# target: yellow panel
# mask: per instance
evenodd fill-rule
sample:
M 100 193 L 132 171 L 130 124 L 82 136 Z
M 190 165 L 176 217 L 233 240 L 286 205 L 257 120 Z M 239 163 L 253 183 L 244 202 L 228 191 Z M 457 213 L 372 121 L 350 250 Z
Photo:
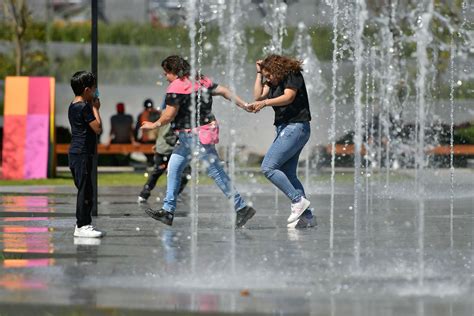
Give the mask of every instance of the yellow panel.
M 51 143 L 55 144 L 55 78 L 50 78 L 50 139 Z
M 28 91 L 29 77 L 6 77 L 5 84 L 5 94 L 4 111 L 4 115 L 27 115 L 28 107 L 28 97 L 29 89 Z

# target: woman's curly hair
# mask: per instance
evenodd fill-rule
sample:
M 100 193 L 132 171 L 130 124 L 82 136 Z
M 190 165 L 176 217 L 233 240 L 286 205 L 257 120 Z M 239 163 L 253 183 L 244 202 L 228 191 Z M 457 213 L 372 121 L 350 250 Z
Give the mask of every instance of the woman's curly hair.
M 189 77 L 191 68 L 189 63 L 182 57 L 177 55 L 171 55 L 173 56 L 169 56 L 162 61 L 161 65 L 163 69 L 167 72 L 172 73 L 176 75 L 180 78 Z
M 273 54 L 268 56 L 262 61 L 260 65 L 261 69 L 264 69 L 271 73 L 278 82 L 282 81 L 287 75 L 293 72 L 299 72 L 303 70 L 302 66 L 303 62 L 289 57 Z

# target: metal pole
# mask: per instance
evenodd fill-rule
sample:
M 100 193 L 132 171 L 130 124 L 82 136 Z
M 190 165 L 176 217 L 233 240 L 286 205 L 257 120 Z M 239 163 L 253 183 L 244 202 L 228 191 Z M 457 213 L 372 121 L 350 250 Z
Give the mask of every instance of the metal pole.
M 91 17 L 92 21 L 91 26 L 91 70 L 95 75 L 97 79 L 97 87 L 98 85 L 98 22 L 98 0 L 91 0 Z M 92 208 L 92 216 L 98 216 L 98 171 L 97 173 L 98 165 L 98 161 L 97 146 L 96 148 L 93 161 L 92 172 L 92 189 L 93 193 Z

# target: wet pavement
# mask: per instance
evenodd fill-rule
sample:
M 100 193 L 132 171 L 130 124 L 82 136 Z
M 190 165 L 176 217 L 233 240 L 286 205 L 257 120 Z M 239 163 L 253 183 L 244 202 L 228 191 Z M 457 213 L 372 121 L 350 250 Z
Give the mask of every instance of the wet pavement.
M 188 187 L 180 204 L 172 227 L 166 227 L 145 215 L 143 206 L 136 205 L 138 187 L 100 187 L 99 216 L 93 220 L 99 228 L 108 232 L 104 239 L 73 238 L 75 195 L 73 187 L 0 187 L 0 244 L 2 251 L 0 271 L 0 315 L 135 315 L 199 313 L 348 315 L 473 315 L 474 272 L 473 267 L 473 240 L 474 170 L 456 170 L 454 192 L 452 196 L 448 171 L 431 172 L 423 182 L 423 189 L 415 193 L 414 182 L 405 175 L 365 182 L 365 177 L 360 184 L 361 191 L 355 196 L 353 181 L 336 181 L 333 209 L 331 211 L 331 187 L 329 181 L 316 179 L 307 192 L 315 211 L 318 227 L 306 229 L 286 229 L 286 219 L 289 214 L 289 202 L 268 184 L 236 184 L 244 196 L 257 210 L 257 214 L 243 229 L 234 230 L 231 222 L 235 214 L 229 210 L 229 205 L 214 185 L 203 185 L 199 187 L 197 221 L 193 220 Z M 163 188 L 156 188 L 149 204 L 157 208 L 156 196 L 162 198 Z

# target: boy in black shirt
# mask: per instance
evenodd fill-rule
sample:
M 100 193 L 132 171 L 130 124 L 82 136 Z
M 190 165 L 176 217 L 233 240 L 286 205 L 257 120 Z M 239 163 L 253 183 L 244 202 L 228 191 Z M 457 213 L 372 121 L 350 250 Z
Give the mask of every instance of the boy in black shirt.
M 71 79 L 71 86 L 74 93 L 75 97 L 69 107 L 68 114 L 72 137 L 69 152 L 69 165 L 74 181 L 74 183 L 78 190 L 76 209 L 76 215 L 77 221 L 74 233 L 74 237 L 86 237 L 99 238 L 105 235 L 105 233 L 96 229 L 92 224 L 92 200 L 93 196 L 92 189 L 92 177 L 91 177 L 93 157 L 96 152 L 97 137 L 102 131 L 102 125 L 99 111 L 100 105 L 96 84 L 96 79 L 94 73 L 83 71 L 79 71 L 74 74 Z

